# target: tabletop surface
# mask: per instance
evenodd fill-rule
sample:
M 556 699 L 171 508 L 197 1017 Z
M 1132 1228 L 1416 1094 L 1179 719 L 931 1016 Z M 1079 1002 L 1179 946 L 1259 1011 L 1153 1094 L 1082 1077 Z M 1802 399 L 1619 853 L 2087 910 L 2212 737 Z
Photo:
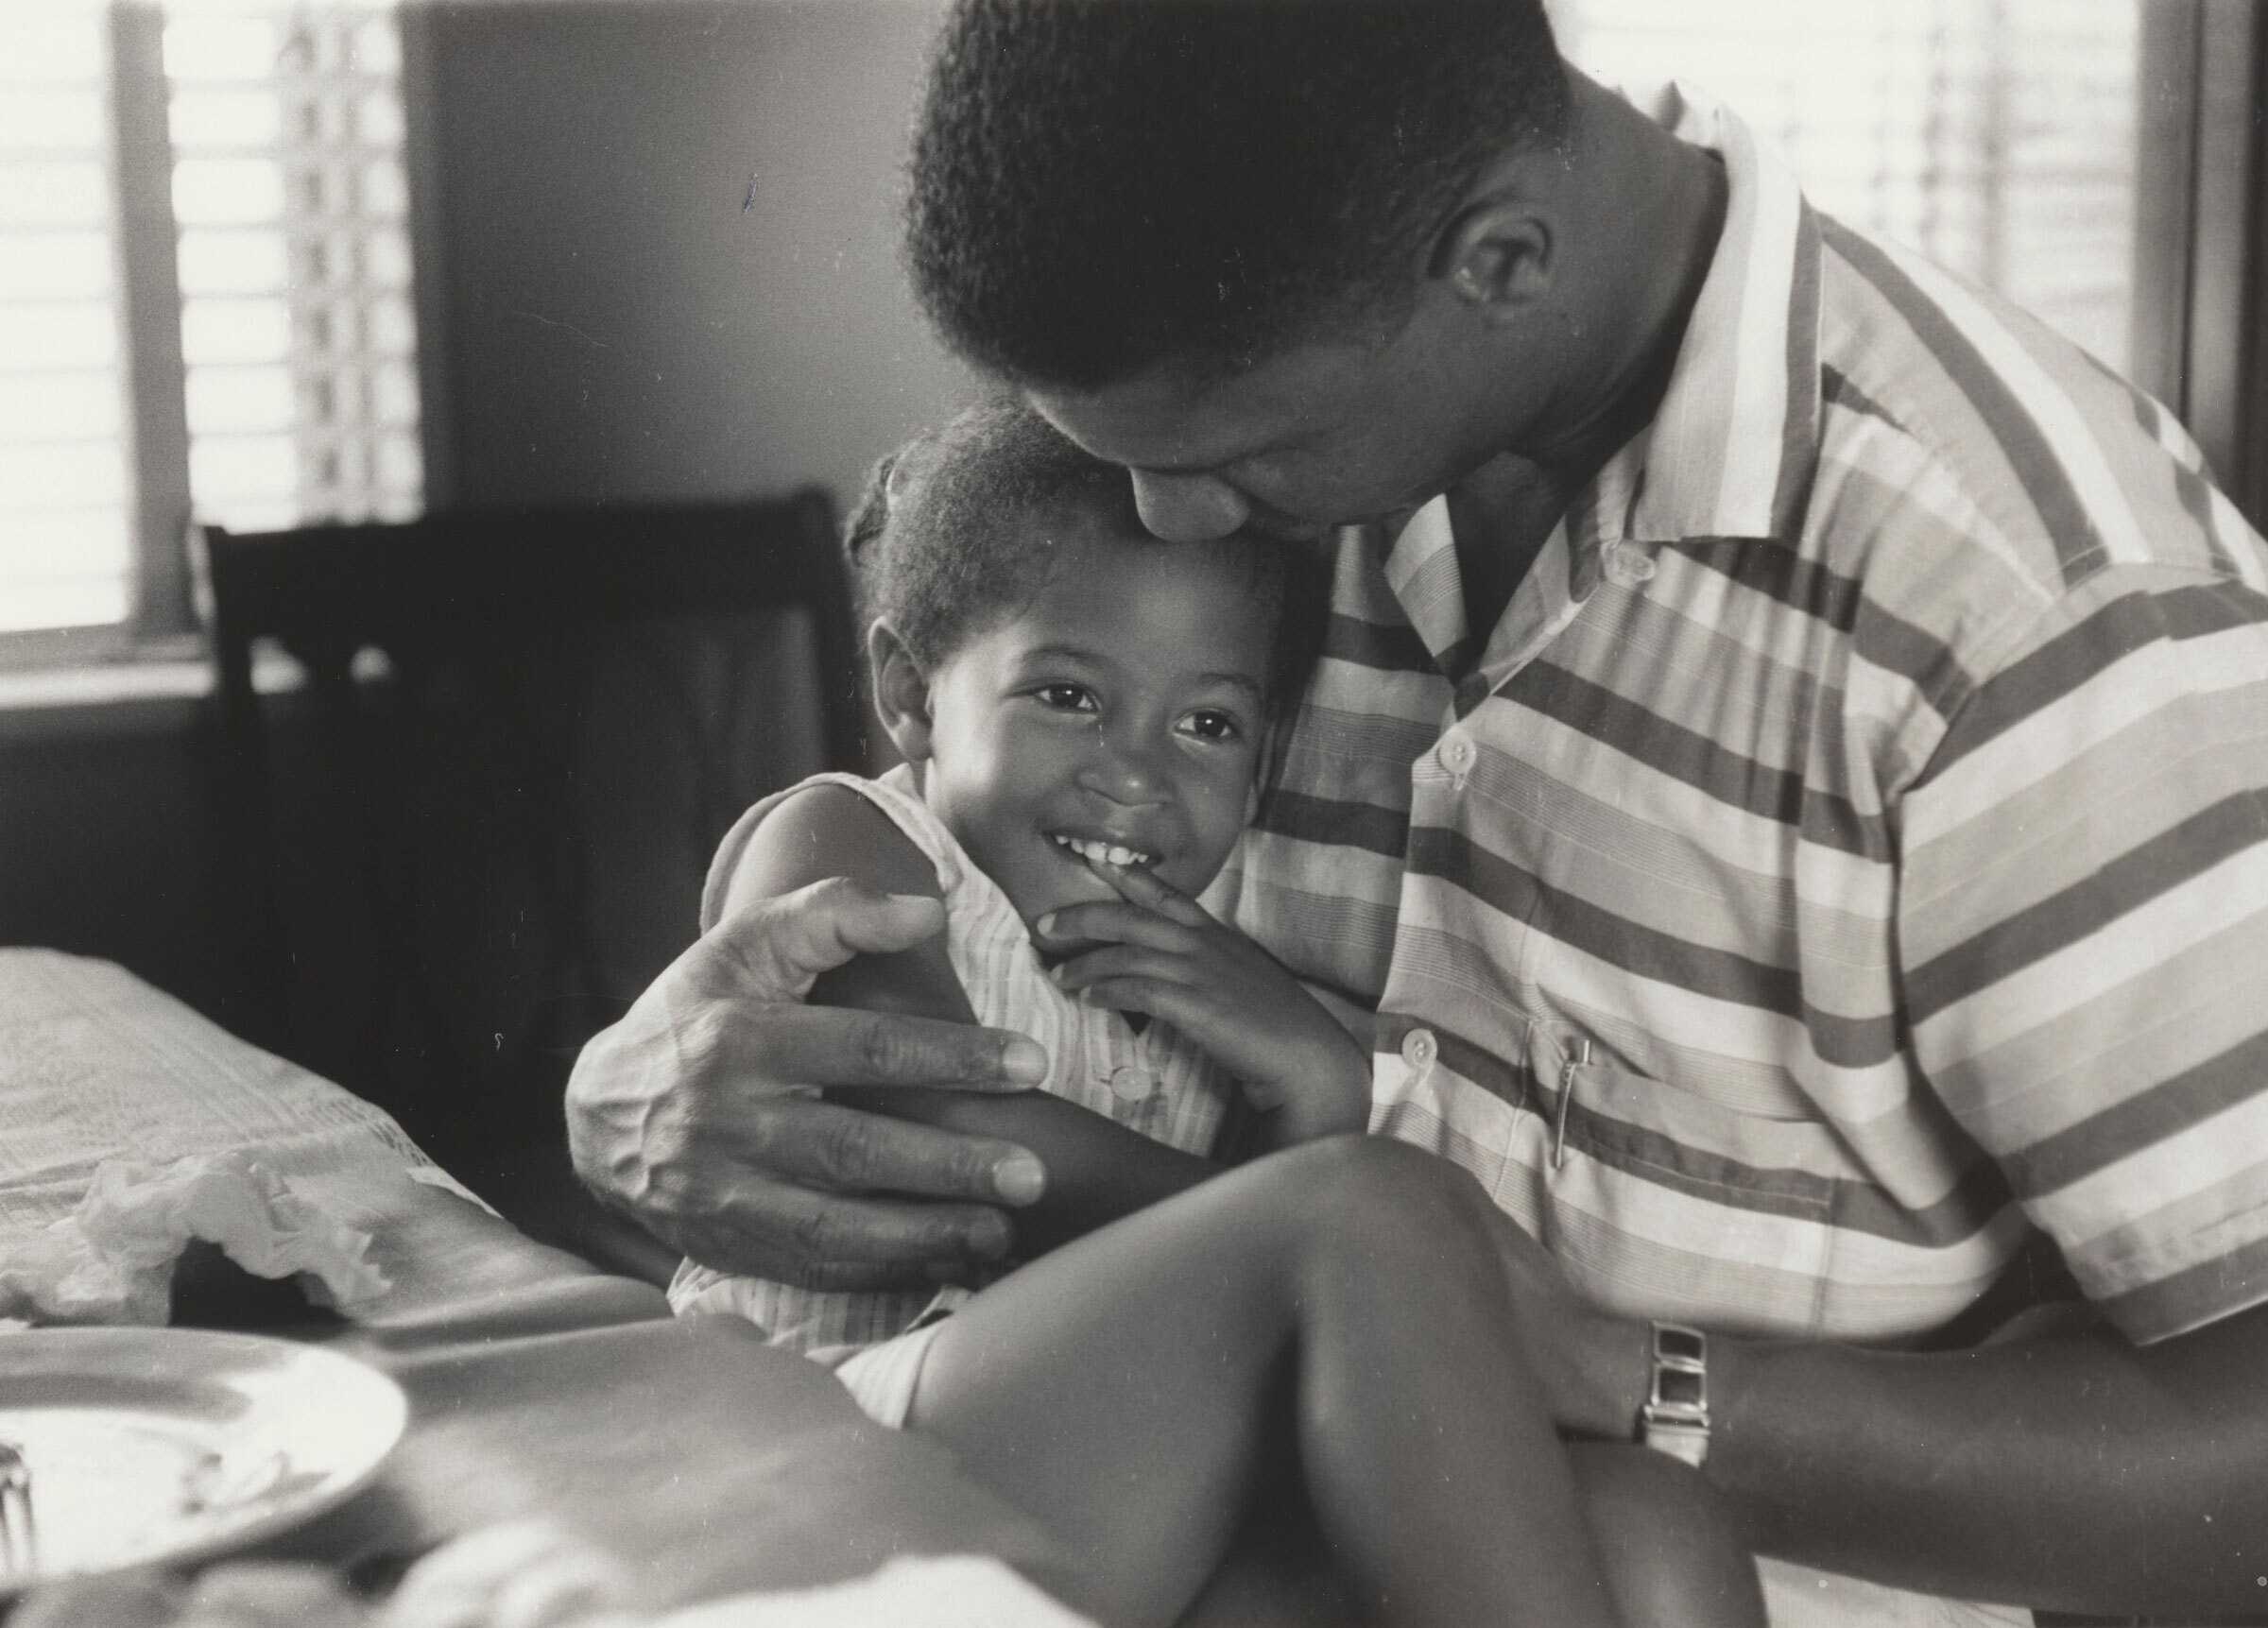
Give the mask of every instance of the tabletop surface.
M 246 1044 L 116 966 L 47 951 L 0 948 L 0 1249 L 71 1211 L 101 1160 L 120 1155 L 160 1163 L 189 1154 L 250 1149 L 302 1194 L 374 1238 L 370 1255 L 392 1287 L 347 1317 L 184 1279 L 175 1321 L 245 1327 L 331 1344 L 391 1372 L 411 1397 L 410 1427 L 373 1487 L 270 1549 L 371 1569 L 498 1520 L 533 1515 L 558 1521 L 624 1562 L 647 1607 L 857 1578 L 899 1555 L 991 1554 L 1043 1576 L 1050 1546 L 1037 1525 L 959 1475 L 942 1448 L 869 1423 L 825 1370 L 764 1345 L 752 1327 L 723 1316 L 673 1320 L 659 1291 L 526 1239 L 436 1167 L 387 1115 L 312 1073 Z

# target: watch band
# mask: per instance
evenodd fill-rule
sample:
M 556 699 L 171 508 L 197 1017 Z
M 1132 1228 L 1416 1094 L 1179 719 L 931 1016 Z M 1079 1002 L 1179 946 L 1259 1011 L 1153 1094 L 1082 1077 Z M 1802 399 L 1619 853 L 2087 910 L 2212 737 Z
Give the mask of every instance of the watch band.
M 1638 1420 L 1638 1439 L 1644 1445 L 1699 1468 L 1707 1457 L 1710 1431 L 1707 1367 L 1708 1339 L 1702 1330 L 1683 1324 L 1654 1322 L 1652 1331 L 1649 1391 Z

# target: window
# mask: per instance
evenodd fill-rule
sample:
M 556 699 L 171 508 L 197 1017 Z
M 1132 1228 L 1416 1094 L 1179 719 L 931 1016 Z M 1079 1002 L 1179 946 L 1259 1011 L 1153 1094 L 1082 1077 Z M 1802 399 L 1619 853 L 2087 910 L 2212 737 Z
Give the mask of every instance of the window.
M 303 8 L 273 15 L 175 14 L 164 30 L 164 66 L 171 89 L 172 185 L 192 498 L 199 516 L 240 529 L 266 529 L 316 519 L 404 518 L 419 506 L 418 403 L 397 25 L 390 13 Z
M 0 18 L 0 630 L 120 622 L 126 615 L 132 561 L 129 445 L 108 32 L 101 12 L 62 9 L 36 15 L 26 7 Z
M 421 506 L 418 386 L 398 22 L 390 7 L 171 2 L 163 8 L 87 3 L 16 9 L 0 20 L 0 630 L 165 631 L 185 625 L 180 532 L 189 516 L 256 530 L 317 519 L 404 518 Z
M 2013 299 L 2121 370 L 2130 362 L 2137 177 L 2140 0 L 2002 0 L 1987 6 L 1969 0 L 1744 0 L 1740 6 L 1697 8 L 1683 0 L 1559 0 L 1552 9 L 1568 56 L 1610 82 L 1685 78 L 1723 100 L 1792 161 L 1813 202 L 1839 219 L 1919 249 L 1942 265 Z

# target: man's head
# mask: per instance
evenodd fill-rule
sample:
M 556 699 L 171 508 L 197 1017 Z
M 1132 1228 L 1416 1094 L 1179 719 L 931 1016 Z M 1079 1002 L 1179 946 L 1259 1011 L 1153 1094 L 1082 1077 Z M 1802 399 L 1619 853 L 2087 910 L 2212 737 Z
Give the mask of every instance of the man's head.
M 1387 332 L 1405 317 L 1426 252 L 1488 162 L 1507 148 L 1550 146 L 1567 119 L 1568 86 L 1539 0 L 960 0 L 939 41 L 913 152 L 906 245 L 916 292 L 949 343 L 982 368 L 1020 386 L 1090 389 L 1168 366 L 1233 372 L 1309 338 Z
M 949 345 L 1022 393 L 1074 443 L 1129 471 L 1142 521 L 1158 537 L 1193 541 L 1246 529 L 1289 539 L 1405 513 L 1506 451 L 1548 454 L 1552 437 L 1589 410 L 1581 398 L 1614 363 L 1597 354 L 1601 335 L 1624 328 L 1614 268 L 1596 264 L 1593 224 L 1622 210 L 1582 162 L 1587 85 L 1561 65 L 1538 0 L 960 0 L 941 34 L 915 146 L 905 246 L 916 290 Z

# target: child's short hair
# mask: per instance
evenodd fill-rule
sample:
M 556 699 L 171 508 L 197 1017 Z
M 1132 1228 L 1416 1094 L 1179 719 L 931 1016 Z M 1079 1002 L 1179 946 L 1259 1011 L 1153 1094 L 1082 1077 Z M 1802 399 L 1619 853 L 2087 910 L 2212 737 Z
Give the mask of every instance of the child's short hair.
M 1088 454 L 1013 397 L 994 397 L 969 407 L 939 430 L 919 437 L 874 465 L 848 523 L 844 540 L 864 620 L 885 619 L 919 666 L 931 670 L 968 640 L 1017 612 L 1048 581 L 1055 565 L 1055 539 L 1046 518 L 1075 509 L 1101 517 L 1126 535 L 1129 546 L 1172 546 L 1149 540 L 1139 518 L 1127 471 Z M 1306 546 L 1251 538 L 1238 545 L 1249 563 L 1249 591 L 1265 603 L 1276 623 L 1269 670 L 1271 707 L 1297 694 L 1319 651 L 1326 600 L 1320 561 Z

